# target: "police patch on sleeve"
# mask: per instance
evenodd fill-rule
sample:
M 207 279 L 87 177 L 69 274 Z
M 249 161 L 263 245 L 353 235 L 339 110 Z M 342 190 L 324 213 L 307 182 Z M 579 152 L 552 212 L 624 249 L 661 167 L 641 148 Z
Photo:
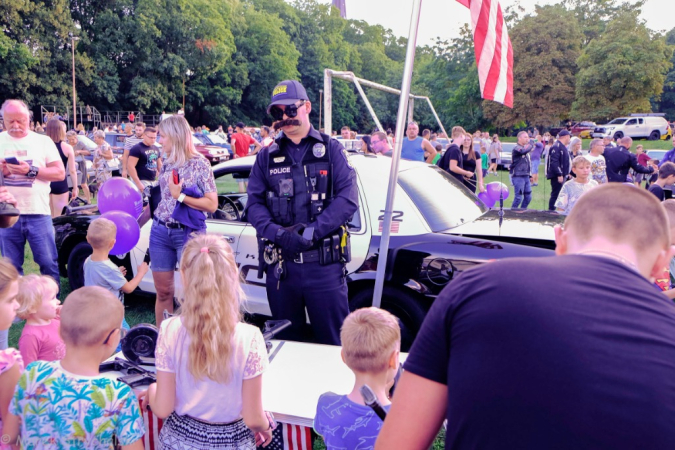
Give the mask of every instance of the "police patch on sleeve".
M 326 151 L 324 144 L 320 143 L 318 143 L 313 146 L 312 151 L 313 149 L 313 155 L 317 158 L 321 158 L 325 155 Z
M 353 170 L 354 168 L 350 160 L 349 152 L 345 149 L 343 147 L 342 152 L 342 154 L 344 157 L 346 161 L 347 166 L 351 169 Z

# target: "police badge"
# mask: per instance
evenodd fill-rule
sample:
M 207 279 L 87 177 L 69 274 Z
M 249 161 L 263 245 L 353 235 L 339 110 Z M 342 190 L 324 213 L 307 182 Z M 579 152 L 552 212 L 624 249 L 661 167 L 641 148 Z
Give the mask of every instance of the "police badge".
M 317 158 L 321 158 L 325 155 L 326 149 L 324 145 L 325 144 L 320 143 L 313 145 L 313 155 Z

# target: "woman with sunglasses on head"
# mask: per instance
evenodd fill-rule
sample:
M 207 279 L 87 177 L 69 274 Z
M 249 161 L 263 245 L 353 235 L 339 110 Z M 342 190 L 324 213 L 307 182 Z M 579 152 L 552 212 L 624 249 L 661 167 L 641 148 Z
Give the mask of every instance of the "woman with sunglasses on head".
M 174 115 L 163 120 L 159 125 L 160 143 L 165 156 L 159 175 L 159 184 L 161 192 L 160 201 L 154 213 L 149 243 L 153 279 L 157 293 L 155 311 L 157 327 L 161 324 L 164 310 L 174 311 L 174 271 L 180 258 L 186 235 L 186 226 L 172 216 L 179 202 L 206 215 L 215 212 L 218 206 L 218 199 L 214 176 L 208 160 L 196 150 L 189 124 L 182 115 Z
M 348 258 L 349 248 L 345 225 L 359 207 L 355 172 L 349 160 L 349 155 L 338 141 L 312 128 L 309 117 L 313 107 L 304 87 L 296 80 L 286 80 L 274 87 L 268 111 L 275 121 L 274 129 L 283 131 L 273 144 L 260 151 L 252 168 L 249 180 L 247 212 L 250 223 L 254 226 L 259 236 L 275 247 L 275 258 L 269 259 L 266 270 L 267 294 L 273 319 L 288 319 L 293 323 L 288 332 L 279 334 L 280 339 L 306 340 L 305 327 L 307 310 L 316 342 L 338 346 L 340 326 L 349 312 L 347 290 L 344 274 L 345 262 Z M 345 243 L 337 248 L 329 244 L 333 238 Z M 319 250 L 324 248 L 333 249 L 327 252 Z

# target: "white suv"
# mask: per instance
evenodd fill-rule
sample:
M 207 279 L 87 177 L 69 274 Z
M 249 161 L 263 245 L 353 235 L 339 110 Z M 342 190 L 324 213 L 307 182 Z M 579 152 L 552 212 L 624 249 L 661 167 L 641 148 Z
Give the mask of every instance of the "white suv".
M 592 137 L 597 138 L 601 138 L 607 136 L 618 139 L 627 136 L 634 138 L 645 138 L 651 140 L 658 140 L 670 134 L 671 132 L 668 123 L 662 114 L 631 114 L 631 117 L 623 117 L 617 118 L 604 125 L 598 125 L 592 133 Z

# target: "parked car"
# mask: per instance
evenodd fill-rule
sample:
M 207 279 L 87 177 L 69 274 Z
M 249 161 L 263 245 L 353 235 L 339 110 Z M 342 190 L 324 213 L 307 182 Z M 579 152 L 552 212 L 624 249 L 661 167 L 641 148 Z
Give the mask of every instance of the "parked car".
M 512 162 L 512 153 L 513 149 L 516 145 L 516 143 L 512 143 L 502 142 L 502 150 L 500 153 L 500 158 L 498 161 L 498 167 L 503 168 L 507 170 L 509 169 Z
M 124 142 L 128 136 L 122 133 L 106 133 L 105 140 L 111 148 L 114 154 L 119 156 L 123 155 L 124 147 Z
M 672 130 L 662 114 L 633 114 L 629 117 L 619 117 L 603 125 L 598 125 L 592 134 L 594 138 L 610 137 L 617 139 L 628 136 L 634 139 L 647 139 L 651 140 L 668 139 L 672 136 Z
M 199 133 L 194 133 L 195 140 L 195 144 L 198 150 L 207 157 L 212 165 L 230 159 L 232 153 L 230 144 L 225 144 L 226 146 L 219 144 L 215 144 L 209 136 Z
M 400 318 L 403 332 L 403 347 L 408 348 L 417 332 L 428 309 L 441 290 L 455 277 L 469 268 L 496 259 L 520 256 L 551 256 L 554 248 L 554 226 L 562 223 L 564 217 L 548 211 L 518 210 L 504 210 L 501 218 L 498 210 L 489 210 L 482 201 L 451 176 L 436 166 L 401 159 L 395 202 L 382 307 Z M 351 235 L 352 260 L 347 265 L 350 309 L 371 305 L 377 267 L 385 204 L 391 159 L 357 154 L 350 154 L 349 158 L 358 175 L 359 208 L 348 224 Z M 237 179 L 248 177 L 256 157 L 250 156 L 224 162 L 212 168 L 218 189 L 219 209 L 207 219 L 207 230 L 226 237 L 234 250 L 244 284 L 247 312 L 264 316 L 271 316 L 265 288 L 265 279 L 258 279 L 258 249 L 255 229 L 246 219 L 247 194 L 238 192 Z M 59 266 L 62 275 L 67 276 L 73 289 L 83 285 L 83 263 L 92 251 L 85 238 L 87 227 L 96 215 L 75 214 L 54 219 Z M 151 221 L 142 225 L 140 241 L 131 252 L 115 262 L 126 267 L 129 278 L 144 257 L 148 247 Z M 150 271 L 139 284 L 139 291 L 152 295 L 156 292 Z

